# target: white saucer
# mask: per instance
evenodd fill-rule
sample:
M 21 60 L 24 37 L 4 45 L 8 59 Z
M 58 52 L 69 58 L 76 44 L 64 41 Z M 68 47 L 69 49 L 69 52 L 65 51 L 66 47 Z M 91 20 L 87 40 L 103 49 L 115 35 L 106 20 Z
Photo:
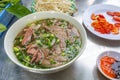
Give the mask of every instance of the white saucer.
M 115 21 L 111 19 L 113 18 L 105 13 L 108 11 L 120 11 L 120 7 L 114 6 L 115 5 L 103 4 L 98 4 L 96 5 L 91 6 L 84 12 L 83 17 L 83 23 L 88 30 L 97 36 L 98 36 L 105 39 L 114 40 L 120 40 L 120 33 L 116 35 L 114 34 L 102 34 L 94 30 L 95 29 L 91 26 L 92 20 L 91 19 L 91 15 L 92 13 L 96 14 L 100 14 L 104 15 L 107 21 L 111 23 L 115 23 Z

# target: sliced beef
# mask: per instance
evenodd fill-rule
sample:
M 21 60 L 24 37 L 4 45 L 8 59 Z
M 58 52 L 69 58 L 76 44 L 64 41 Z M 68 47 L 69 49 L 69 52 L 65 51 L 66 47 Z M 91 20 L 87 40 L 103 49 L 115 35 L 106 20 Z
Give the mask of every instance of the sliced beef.
M 28 30 L 24 30 L 26 31 L 24 35 L 24 37 L 22 41 L 22 45 L 24 45 L 31 40 L 32 35 L 33 33 L 33 29 L 31 28 L 26 29 Z
M 53 58 L 58 62 L 66 62 L 67 60 L 68 59 L 63 56 L 60 55 Z
M 59 66 L 63 64 L 63 62 L 57 62 L 57 60 L 55 64 L 51 64 L 49 59 L 45 59 L 42 61 L 42 65 L 48 67 L 55 67 Z
M 73 27 L 71 30 L 73 35 L 77 36 L 78 38 L 80 35 L 78 31 L 77 28 Z
M 67 36 L 66 32 L 65 32 L 64 28 L 62 28 L 58 26 L 54 26 L 48 27 L 49 26 L 44 26 L 44 28 L 48 30 L 52 33 L 56 35 L 55 36 L 59 38 L 61 40 L 66 40 Z
M 73 27 L 73 25 L 72 24 L 68 24 L 68 29 L 72 29 Z
M 71 28 L 66 29 L 67 34 L 68 38 L 70 36 L 75 36 L 79 37 L 80 35 L 78 30 L 76 29 L 78 28 L 73 27 Z
M 65 41 L 61 41 L 60 43 L 60 47 L 63 52 L 66 48 L 66 42 L 65 44 L 66 39 Z
M 45 57 L 47 57 L 49 55 L 50 51 L 48 48 L 41 48 L 42 52 L 43 52 Z
M 74 35 L 73 37 L 71 29 L 67 29 L 66 31 L 67 33 L 68 41 L 69 39 L 72 44 L 75 40 Z
M 66 31 L 62 28 L 58 26 L 52 26 L 50 27 L 44 26 L 45 28 L 46 29 L 50 31 L 51 33 L 55 34 L 56 37 L 60 39 L 60 46 L 62 50 L 65 50 L 66 46 L 65 40 L 66 42 L 67 38 L 67 34 Z
M 72 29 L 66 29 L 67 36 L 71 43 L 73 43 L 75 40 L 74 36 L 75 37 L 79 37 L 80 35 L 78 31 L 75 27 L 70 28 Z
M 42 57 L 43 53 L 40 49 L 37 53 L 38 54 L 36 59 L 35 62 L 38 63 L 41 59 L 42 61 Z
M 37 59 L 38 54 L 36 53 L 32 54 L 31 64 L 32 63 Z
M 28 54 L 32 54 L 33 56 L 33 54 L 38 52 L 37 47 L 34 45 L 30 45 L 25 48 L 27 48 L 27 52 Z
M 42 61 L 42 65 L 45 66 L 49 66 L 50 68 L 50 61 L 47 59 L 45 59 Z
M 61 53 L 62 51 L 59 45 L 55 45 L 57 46 L 54 46 L 50 52 L 54 55 L 62 54 Z
M 33 45 L 29 45 L 27 48 L 27 54 L 33 55 L 32 56 L 31 62 L 34 63 L 34 62 L 37 63 L 41 60 L 42 60 L 42 59 L 44 55 L 44 54 L 37 46 Z

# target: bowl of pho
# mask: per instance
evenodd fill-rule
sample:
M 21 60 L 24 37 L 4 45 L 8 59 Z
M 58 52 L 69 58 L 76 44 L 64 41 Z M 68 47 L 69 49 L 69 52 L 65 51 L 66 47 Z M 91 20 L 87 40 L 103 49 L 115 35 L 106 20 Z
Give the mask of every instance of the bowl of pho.
M 7 32 L 5 36 L 4 46 L 6 53 L 11 60 L 16 64 L 21 67 L 29 71 L 37 73 L 43 73 L 43 74 L 47 73 L 51 73 L 59 71 L 64 69 L 71 65 L 77 59 L 80 57 L 85 49 L 87 40 L 86 32 L 83 26 L 76 20 L 72 17 L 63 13 L 53 12 L 37 12 L 32 14 L 31 14 L 24 17 L 15 22 L 10 28 Z

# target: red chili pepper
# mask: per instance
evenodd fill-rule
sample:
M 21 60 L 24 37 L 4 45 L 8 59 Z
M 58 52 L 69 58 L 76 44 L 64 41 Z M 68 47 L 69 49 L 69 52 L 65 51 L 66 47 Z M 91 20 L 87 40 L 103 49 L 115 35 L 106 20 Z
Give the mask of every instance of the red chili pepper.
M 95 20 L 96 18 L 95 14 L 92 14 L 91 17 L 92 20 Z
M 109 15 L 112 16 L 116 16 L 120 17 L 120 12 L 115 12 L 117 11 L 113 12 L 107 11 L 109 12 L 105 12 Z
M 115 26 L 120 28 L 120 23 L 116 23 L 114 24 Z
M 114 58 L 106 56 L 105 56 L 101 58 L 100 61 L 100 66 L 103 72 L 107 75 L 112 78 L 115 78 L 116 76 L 116 75 L 112 69 L 111 66 L 116 60 Z
M 91 25 L 94 29 L 96 31 L 100 32 L 102 34 L 110 34 L 111 33 L 117 35 L 115 34 L 119 34 L 119 29 L 120 27 L 117 26 L 120 26 L 120 23 L 118 23 L 112 24 L 108 22 L 102 14 L 98 14 L 98 15 L 93 14 L 92 13 L 91 18 L 93 21 L 91 24 Z M 115 15 L 113 18 L 118 21 L 120 21 L 120 17 L 118 18 L 117 16 L 117 19 Z M 109 11 L 109 15 L 111 13 L 112 16 L 112 12 L 110 12 Z
M 120 17 L 120 12 L 114 12 L 114 16 L 116 16 Z
M 113 16 L 114 16 L 114 12 L 108 12 L 110 11 L 106 12 L 108 15 Z
M 101 18 L 105 19 L 105 17 L 101 14 L 97 15 Z
M 115 27 L 114 25 L 114 27 L 111 31 L 112 33 L 117 35 L 118 33 L 119 35 L 119 27 Z
M 113 16 L 113 19 L 116 21 L 120 22 L 120 17 L 117 16 Z

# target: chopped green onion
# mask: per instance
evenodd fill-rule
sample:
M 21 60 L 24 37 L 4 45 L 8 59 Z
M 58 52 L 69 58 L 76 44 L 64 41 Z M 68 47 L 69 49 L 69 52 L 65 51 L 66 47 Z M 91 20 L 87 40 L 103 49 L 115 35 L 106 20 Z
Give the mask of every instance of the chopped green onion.
M 43 34 L 40 36 L 45 37 L 49 37 L 51 35 L 49 34 Z
M 30 61 L 30 59 L 31 61 L 30 56 L 26 56 L 25 60 Z
M 23 55 L 18 55 L 20 56 L 17 56 L 20 61 L 23 61 Z
M 67 54 L 64 52 L 62 52 L 61 55 L 64 56 Z
M 47 21 L 47 26 L 50 26 L 54 23 L 50 20 L 49 19 L 45 20 Z
M 14 52 L 18 52 L 19 50 L 19 48 L 17 47 L 15 47 L 13 48 Z
M 50 64 L 56 64 L 55 60 L 54 59 L 50 59 Z
M 66 41 L 66 46 L 69 46 L 71 44 L 70 40 L 66 40 L 65 43 Z
M 53 46 L 55 44 L 56 40 L 54 37 L 53 40 L 52 40 L 50 45 Z
M 18 52 L 17 51 L 16 56 L 18 56 L 22 53 Z
M 40 41 L 42 40 L 36 40 L 36 42 L 41 48 L 43 46 L 42 42 Z
M 26 63 L 22 61 L 21 62 L 24 66 Z
M 57 39 L 56 41 L 57 45 L 60 41 L 60 39 Z
M 50 34 L 51 37 L 55 37 L 55 35 L 54 34 Z
M 42 29 L 41 32 L 44 33 L 45 31 L 45 29 Z
M 35 66 L 34 64 L 33 68 L 37 68 L 36 64 Z
M 25 66 L 29 66 L 29 63 L 25 63 Z

